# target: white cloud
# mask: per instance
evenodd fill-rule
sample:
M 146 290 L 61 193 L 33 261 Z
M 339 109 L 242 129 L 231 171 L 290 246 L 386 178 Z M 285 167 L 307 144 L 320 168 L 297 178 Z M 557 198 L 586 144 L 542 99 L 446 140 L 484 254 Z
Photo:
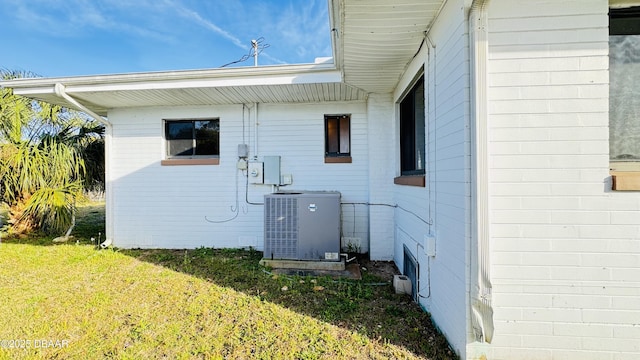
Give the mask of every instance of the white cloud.
M 20 26 L 59 37 L 77 37 L 85 35 L 88 30 L 95 29 L 101 29 L 134 35 L 138 37 L 149 38 L 161 41 L 169 41 L 171 37 L 169 33 L 152 29 L 146 26 L 144 17 L 135 22 L 118 20 L 137 14 L 149 15 L 153 5 L 149 2 L 136 2 L 136 7 L 132 12 L 130 2 L 125 1 L 104 3 L 85 0 L 67 0 L 63 1 L 57 0 L 50 1 L 38 0 L 27 2 L 18 0 L 12 1 L 15 17 Z
M 278 33 L 285 43 L 290 44 L 298 57 L 307 57 L 326 56 L 331 54 L 327 6 L 326 2 L 321 0 L 312 0 L 304 2 L 307 5 L 300 8 L 295 8 L 290 4 L 282 13 L 276 24 Z
M 240 49 L 241 49 L 247 52 L 242 54 L 248 53 L 251 46 L 249 41 L 243 41 L 236 35 L 220 27 L 210 20 L 206 19 L 199 13 L 186 7 L 181 4 L 171 0 L 165 0 L 164 2 L 174 8 L 180 16 L 194 21 L 199 25 L 221 36 Z M 235 24 L 243 21 L 245 19 L 241 16 L 247 14 L 246 10 L 242 5 L 238 6 L 237 5 L 233 7 L 228 7 L 223 10 L 226 14 L 234 14 L 238 19 L 227 19 L 227 24 L 231 23 Z M 258 55 L 268 59 L 276 63 L 286 63 L 265 51 Z M 258 38 L 254 37 L 251 40 Z
M 217 1 L 159 0 L 1 0 L 0 12 L 13 13 L 11 17 L 16 26 L 60 38 L 87 38 L 94 29 L 123 35 L 133 43 L 148 40 L 177 46 L 195 39 L 202 42 L 207 32 L 213 34 L 212 42 L 193 46 L 203 48 L 216 44 L 213 51 L 226 49 L 219 39 L 242 51 L 232 54 L 222 54 L 232 61 L 249 52 L 251 45 L 249 40 L 263 37 L 271 47 L 260 54 L 261 63 L 286 63 L 307 62 L 318 56 L 331 56 L 331 49 L 326 0 L 283 1 L 267 0 Z

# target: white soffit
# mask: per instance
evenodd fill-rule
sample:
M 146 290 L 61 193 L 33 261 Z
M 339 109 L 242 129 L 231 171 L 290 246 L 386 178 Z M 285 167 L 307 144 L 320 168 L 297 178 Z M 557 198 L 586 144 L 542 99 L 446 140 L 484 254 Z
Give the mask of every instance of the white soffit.
M 437 15 L 445 0 L 333 0 L 333 27 L 339 32 L 334 38 L 336 45 L 336 56 L 343 72 L 345 82 L 368 92 L 379 93 L 392 92 L 408 64 L 419 49 L 429 27 Z
M 127 107 L 234 104 L 258 102 L 263 103 L 314 102 L 365 100 L 366 93 L 342 82 L 342 77 L 333 64 L 313 64 L 309 65 L 296 65 L 162 72 L 140 73 L 60 78 L 46 78 L 22 79 L 0 82 L 1 86 L 13 88 L 16 94 L 65 106 L 71 106 L 53 92 L 56 82 L 65 85 L 66 92 L 100 115 L 105 115 L 109 109 Z

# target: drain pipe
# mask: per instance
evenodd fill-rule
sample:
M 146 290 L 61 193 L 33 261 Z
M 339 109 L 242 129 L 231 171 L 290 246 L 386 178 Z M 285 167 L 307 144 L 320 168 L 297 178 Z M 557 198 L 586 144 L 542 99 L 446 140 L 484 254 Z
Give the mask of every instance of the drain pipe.
M 88 114 L 109 129 L 112 124 L 102 117 L 78 102 L 77 100 L 66 93 L 66 89 L 64 85 L 60 83 L 56 83 L 54 89 L 56 95 L 63 98 L 72 104 L 83 112 Z
M 494 331 L 492 301 L 492 287 L 490 279 L 489 216 L 488 142 L 488 84 L 487 80 L 488 68 L 488 6 L 489 0 L 473 0 L 470 10 L 469 19 L 470 66 L 471 94 L 471 117 L 470 121 L 472 132 L 471 156 L 472 160 L 471 183 L 471 193 L 472 229 L 470 259 L 470 314 L 472 331 L 476 341 L 481 342 L 491 343 Z
M 104 245 L 109 246 L 113 240 L 106 237 L 113 234 L 113 222 L 112 209 L 113 204 L 112 189 L 112 182 L 110 176 L 110 154 L 112 130 L 112 124 L 108 120 L 89 109 L 77 101 L 77 100 L 66 93 L 66 89 L 64 85 L 60 83 L 56 83 L 54 87 L 55 94 L 64 99 L 81 111 L 87 114 L 105 126 L 105 185 L 106 207 L 106 235 Z

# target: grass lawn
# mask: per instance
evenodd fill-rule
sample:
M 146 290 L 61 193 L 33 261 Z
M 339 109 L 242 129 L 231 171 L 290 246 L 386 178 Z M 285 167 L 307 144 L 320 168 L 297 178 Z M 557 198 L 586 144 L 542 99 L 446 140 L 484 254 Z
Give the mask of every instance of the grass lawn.
M 0 250 L 0 359 L 94 359 L 98 358 L 135 359 L 157 358 L 178 359 L 210 358 L 239 359 L 255 358 L 272 359 L 371 359 L 406 358 L 455 359 L 446 341 L 432 326 L 429 316 L 405 295 L 396 295 L 387 280 L 365 270 L 362 281 L 336 280 L 326 277 L 307 277 L 274 275 L 258 265 L 261 252 L 202 248 L 191 250 L 97 250 L 90 239 L 104 236 L 104 204 L 82 206 L 73 239 L 66 244 L 53 245 L 50 237 L 34 235 L 20 238 L 2 237 Z

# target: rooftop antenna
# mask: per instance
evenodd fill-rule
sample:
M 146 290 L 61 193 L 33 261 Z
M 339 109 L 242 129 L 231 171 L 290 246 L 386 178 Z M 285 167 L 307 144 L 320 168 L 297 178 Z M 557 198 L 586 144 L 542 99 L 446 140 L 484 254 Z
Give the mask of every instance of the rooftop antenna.
M 258 55 L 267 48 L 270 47 L 270 44 L 264 44 L 264 37 L 259 37 L 261 38 L 251 40 L 251 48 L 248 54 L 243 55 L 240 59 L 220 66 L 221 67 L 225 67 L 234 64 L 243 62 L 249 59 L 249 57 L 254 57 L 254 66 L 257 67 L 258 65 Z
M 258 48 L 258 41 L 254 39 L 255 40 L 251 40 L 252 47 L 254 52 L 254 66 L 257 67 L 258 65 L 258 53 L 259 55 Z

